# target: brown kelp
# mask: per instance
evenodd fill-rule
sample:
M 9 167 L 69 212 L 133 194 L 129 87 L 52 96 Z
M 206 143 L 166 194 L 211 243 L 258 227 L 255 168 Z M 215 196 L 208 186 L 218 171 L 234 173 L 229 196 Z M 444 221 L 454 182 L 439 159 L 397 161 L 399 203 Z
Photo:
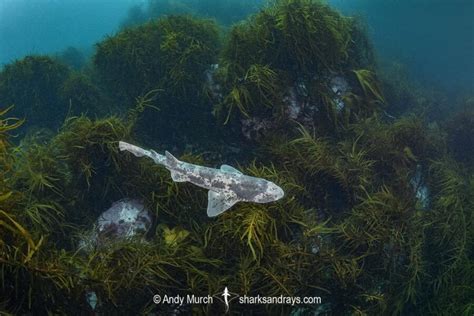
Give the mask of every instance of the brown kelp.
M 222 52 L 219 67 L 215 75 L 221 87 L 219 103 L 215 106 L 215 114 L 221 122 L 229 123 L 248 138 L 257 139 L 245 130 L 261 131 L 264 135 L 288 125 L 288 120 L 296 120 L 307 127 L 316 129 L 319 133 L 327 135 L 337 133 L 338 127 L 346 125 L 357 117 L 370 115 L 379 109 L 384 100 L 374 73 L 370 70 L 374 65 L 369 42 L 359 23 L 355 20 L 343 16 L 328 6 L 317 1 L 305 0 L 282 0 L 252 16 L 249 20 L 239 23 L 231 29 Z
M 308 198 L 301 201 L 314 209 L 320 222 L 329 219 L 322 230 L 330 230 L 326 243 L 333 247 L 341 261 L 333 261 L 333 281 L 338 280 L 338 286 L 328 288 L 349 305 L 353 312 L 375 314 L 391 312 L 402 314 L 412 310 L 440 311 L 449 309 L 461 313 L 471 309 L 468 296 L 472 294 L 472 271 L 466 274 L 467 280 L 459 279 L 459 274 L 472 266 L 467 258 L 471 255 L 466 245 L 472 242 L 472 212 L 466 211 L 470 204 L 469 200 L 472 195 L 472 176 L 461 177 L 456 163 L 446 157 L 445 143 L 436 128 L 428 128 L 416 118 L 404 118 L 390 124 L 382 123 L 378 117 L 374 117 L 353 125 L 343 141 L 318 138 L 303 129 L 301 137 L 279 148 L 273 145 L 273 151 L 282 157 L 286 167 L 304 181 L 304 187 L 309 191 Z M 452 290 L 457 302 L 463 302 L 462 306 L 439 304 L 437 297 L 449 295 L 439 283 Z M 454 224 L 460 232 L 449 238 L 446 234 L 454 229 Z M 339 300 L 337 307 L 342 312 L 349 307 Z M 424 180 L 416 180 L 420 172 Z M 429 190 L 421 190 L 422 186 L 429 186 Z
M 455 115 L 447 122 L 448 144 L 449 148 L 456 160 L 460 161 L 470 168 L 474 167 L 474 139 L 473 135 L 474 131 L 474 110 L 470 109 L 466 106 L 466 109 L 461 111 Z M 470 101 L 473 105 L 473 100 L 468 101 L 466 102 L 468 106 Z
M 64 81 L 68 77 L 69 71 L 68 67 L 48 56 L 28 56 L 23 59 L 17 61 L 11 64 L 6 65 L 0 73 L 0 104 L 15 104 L 14 114 L 20 117 L 25 117 L 29 124 L 39 124 L 43 127 L 57 127 L 66 115 L 68 109 L 67 104 L 62 104 L 59 98 L 58 91 Z
M 110 102 L 106 98 L 103 92 L 94 84 L 89 76 L 80 72 L 71 72 L 70 76 L 64 81 L 58 92 L 60 101 L 68 107 L 68 116 L 74 116 L 84 114 L 94 116 L 101 116 L 110 112 L 109 106 Z
M 152 138 L 167 139 L 171 142 L 179 143 L 194 136 L 193 130 L 212 131 L 209 127 L 211 106 L 204 92 L 205 82 L 205 71 L 215 62 L 219 42 L 217 25 L 212 21 L 197 19 L 190 16 L 171 16 L 133 28 L 128 28 L 98 44 L 96 53 L 93 60 L 99 76 L 110 93 L 113 100 L 124 108 L 130 108 L 138 98 L 153 90 L 158 91 L 154 97 L 152 104 L 159 108 L 159 111 L 151 111 L 143 117 L 139 129 L 143 130 L 140 134 Z M 146 126 L 153 126 L 153 129 L 145 129 Z
M 143 283 L 136 275 L 113 285 L 98 286 L 94 284 L 97 277 L 105 279 L 112 273 L 125 274 L 114 268 L 117 255 L 122 259 L 136 261 L 138 275 L 145 271 L 149 278 L 156 273 L 176 285 L 179 280 L 163 270 L 165 266 L 189 266 L 197 269 L 192 262 L 182 264 L 176 242 L 167 251 L 163 244 L 153 243 L 160 254 L 154 254 L 142 247 L 138 248 L 132 244 L 118 247 L 120 253 L 111 250 L 110 256 L 93 252 L 87 258 L 71 249 L 79 240 L 71 241 L 74 231 L 79 232 L 79 225 L 90 222 L 96 217 L 102 195 L 110 198 L 107 191 L 100 190 L 110 184 L 95 181 L 109 178 L 105 173 L 108 167 L 117 177 L 119 173 L 119 165 L 113 162 L 117 151 L 114 146 L 108 147 L 107 135 L 114 139 L 127 138 L 125 125 L 120 130 L 120 120 L 112 118 L 104 120 L 92 121 L 84 117 L 70 119 L 64 126 L 61 133 L 43 145 L 35 144 L 21 144 L 21 155 L 8 157 L 15 160 L 14 172 L 6 175 L 5 183 L 10 184 L 6 193 L 2 186 L 1 212 L 2 220 L 2 251 L 0 260 L 2 265 L 2 296 L 10 299 L 2 303 L 11 311 L 31 308 L 61 312 L 81 311 L 81 307 L 77 306 L 72 310 L 67 307 L 67 302 L 84 299 L 88 289 L 93 288 L 99 293 L 105 293 L 111 302 L 120 297 L 116 291 L 122 288 L 134 287 L 130 280 L 135 280 L 137 287 Z M 137 252 L 147 253 L 151 256 L 148 260 L 142 257 L 137 262 Z M 16 126 L 2 122 L 2 133 Z M 29 295 L 25 297 L 22 290 L 17 292 L 20 282 Z M 62 301 L 64 305 L 54 307 L 53 301 Z M 81 146 L 74 145 L 79 143 L 74 137 L 81 137 Z M 163 257 L 163 251 L 168 252 L 169 260 Z M 182 259 L 186 261 L 189 254 L 184 253 Z M 143 302 L 149 301 L 143 294 Z M 96 209 L 88 207 L 95 204 Z M 152 266 L 145 264 L 147 260 Z M 56 294 L 54 288 L 60 291 Z M 8 170 L 4 169 L 2 175 Z

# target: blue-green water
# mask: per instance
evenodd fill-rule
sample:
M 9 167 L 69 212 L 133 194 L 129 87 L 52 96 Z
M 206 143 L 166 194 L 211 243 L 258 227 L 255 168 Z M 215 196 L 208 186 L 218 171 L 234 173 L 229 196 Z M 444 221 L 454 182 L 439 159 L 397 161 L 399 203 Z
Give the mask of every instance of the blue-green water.
M 431 1 L 421 0 L 409 1 L 333 0 L 328 2 L 345 14 L 361 16 L 366 21 L 371 38 L 375 45 L 380 58 L 400 61 L 408 66 L 413 76 L 422 81 L 455 91 L 461 89 L 466 92 L 472 90 L 474 85 L 474 63 L 472 57 L 474 53 L 474 23 L 472 17 L 474 10 L 474 2 L 467 0 L 446 1 L 442 0 Z M 108 34 L 113 34 L 123 25 L 147 19 L 160 14 L 191 12 L 197 11 L 199 14 L 217 18 L 226 24 L 235 22 L 252 12 L 264 2 L 259 0 L 237 1 L 204 1 L 194 0 L 182 1 L 183 5 L 178 1 L 152 1 L 150 6 L 144 1 L 129 0 L 107 1 L 74 0 L 58 1 L 43 0 L 24 1 L 1 0 L 0 5 L 0 65 L 29 54 L 48 53 L 57 53 L 70 46 L 76 47 L 90 54 L 92 45 Z

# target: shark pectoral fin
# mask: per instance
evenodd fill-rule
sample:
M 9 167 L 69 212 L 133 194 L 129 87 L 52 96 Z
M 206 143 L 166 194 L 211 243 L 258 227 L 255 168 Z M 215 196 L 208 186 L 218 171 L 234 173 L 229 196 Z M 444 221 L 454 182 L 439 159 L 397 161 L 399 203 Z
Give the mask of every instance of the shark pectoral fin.
M 207 215 L 210 217 L 214 217 L 226 211 L 236 203 L 239 201 L 236 196 L 232 191 L 226 191 L 216 192 L 209 189 L 208 196 L 208 200 Z
M 224 172 L 233 173 L 241 174 L 243 173 L 233 167 L 225 164 L 223 164 L 222 166 L 221 164 L 220 170 Z
M 181 173 L 171 170 L 170 169 L 172 180 L 175 182 L 184 182 L 188 181 L 188 179 L 185 174 Z

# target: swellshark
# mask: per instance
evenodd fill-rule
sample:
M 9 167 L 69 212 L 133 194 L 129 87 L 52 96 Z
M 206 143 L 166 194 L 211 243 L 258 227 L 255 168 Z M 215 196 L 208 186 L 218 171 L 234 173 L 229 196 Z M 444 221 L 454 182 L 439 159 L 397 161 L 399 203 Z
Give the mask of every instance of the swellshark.
M 284 196 L 284 191 L 279 186 L 272 182 L 264 179 L 245 175 L 238 170 L 228 165 L 223 165 L 218 169 L 202 166 L 180 161 L 167 151 L 162 155 L 152 150 L 146 150 L 140 147 L 121 141 L 118 148 L 122 151 L 127 151 L 138 157 L 146 156 L 150 158 L 157 164 L 163 165 L 170 171 L 173 181 L 178 182 L 189 182 L 203 188 L 208 189 L 208 197 L 207 216 L 214 217 L 224 212 L 233 206 L 237 202 L 244 202 L 267 203 L 279 200 Z

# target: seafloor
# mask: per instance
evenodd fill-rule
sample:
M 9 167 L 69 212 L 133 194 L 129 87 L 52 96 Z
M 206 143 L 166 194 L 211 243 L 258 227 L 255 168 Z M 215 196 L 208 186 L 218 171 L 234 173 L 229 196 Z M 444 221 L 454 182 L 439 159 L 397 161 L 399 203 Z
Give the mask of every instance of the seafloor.
M 6 65 L 0 73 L 0 238 L 0 310 L 2 314 L 151 315 L 221 314 L 227 311 L 222 301 L 211 304 L 154 304 L 153 296 L 220 295 L 225 288 L 241 296 L 321 297 L 321 304 L 244 305 L 235 300 L 230 303 L 229 314 L 352 315 L 472 315 L 474 311 L 474 238 L 473 219 L 474 197 L 474 96 L 450 97 L 409 80 L 398 63 L 381 68 L 361 20 L 343 16 L 327 6 L 311 0 L 283 0 L 228 28 L 217 22 L 190 16 L 168 16 L 124 29 L 98 43 L 92 57 L 81 61 L 80 52 L 70 49 L 61 56 L 28 56 Z M 208 192 L 189 183 L 174 183 L 165 167 L 118 150 L 121 140 L 163 153 L 167 150 L 183 161 L 217 168 L 223 164 L 231 165 L 246 174 L 270 180 L 284 188 L 285 198 L 269 204 L 239 203 L 215 219 L 206 215 Z

